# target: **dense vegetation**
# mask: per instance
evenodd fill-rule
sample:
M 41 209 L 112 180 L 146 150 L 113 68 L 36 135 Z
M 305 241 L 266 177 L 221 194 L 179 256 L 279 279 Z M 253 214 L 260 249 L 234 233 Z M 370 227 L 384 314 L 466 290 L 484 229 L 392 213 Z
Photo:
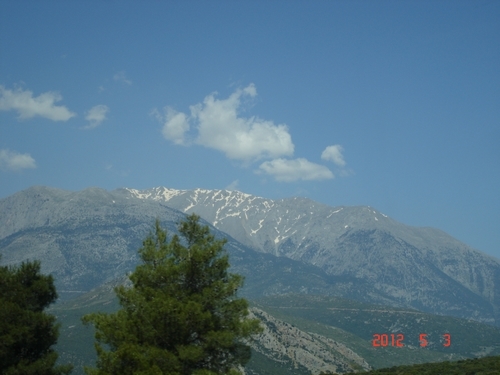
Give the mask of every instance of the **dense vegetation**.
M 6 375 L 53 375 L 68 374 L 72 370 L 72 365 L 55 366 L 58 356 L 52 347 L 57 342 L 59 326 L 55 324 L 56 318 L 43 311 L 58 298 L 52 276 L 42 275 L 40 271 L 40 261 L 22 263 L 19 267 L 0 267 L 0 373 Z
M 451 362 L 428 363 L 409 366 L 400 366 L 383 369 L 373 370 L 368 372 L 356 373 L 356 374 L 398 375 L 495 375 L 500 374 L 500 356 L 493 356 L 490 357 L 462 360 Z M 348 373 L 347 375 L 354 375 L 355 373 Z

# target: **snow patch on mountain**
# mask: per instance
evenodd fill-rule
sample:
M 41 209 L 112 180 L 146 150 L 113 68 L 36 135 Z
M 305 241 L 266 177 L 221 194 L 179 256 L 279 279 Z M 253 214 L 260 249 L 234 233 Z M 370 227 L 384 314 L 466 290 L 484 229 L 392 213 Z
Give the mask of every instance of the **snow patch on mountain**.
M 151 199 L 157 201 L 162 200 L 167 202 L 172 198 L 187 191 L 185 190 L 180 190 L 170 189 L 163 187 L 152 188 L 154 189 L 144 190 L 140 190 L 128 188 L 123 188 L 127 191 L 133 196 L 140 199 Z

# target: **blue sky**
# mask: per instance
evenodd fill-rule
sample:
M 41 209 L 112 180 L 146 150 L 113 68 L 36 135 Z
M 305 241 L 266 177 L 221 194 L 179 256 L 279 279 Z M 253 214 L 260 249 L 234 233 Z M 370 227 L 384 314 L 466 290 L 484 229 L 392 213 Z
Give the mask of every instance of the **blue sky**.
M 0 199 L 35 184 L 73 190 L 96 186 L 111 190 L 119 187 L 146 188 L 165 186 L 178 189 L 234 189 L 269 198 L 304 196 L 329 205 L 370 205 L 404 224 L 438 227 L 475 248 L 500 258 L 500 2 L 496 1 L 48 1 L 0 1 Z

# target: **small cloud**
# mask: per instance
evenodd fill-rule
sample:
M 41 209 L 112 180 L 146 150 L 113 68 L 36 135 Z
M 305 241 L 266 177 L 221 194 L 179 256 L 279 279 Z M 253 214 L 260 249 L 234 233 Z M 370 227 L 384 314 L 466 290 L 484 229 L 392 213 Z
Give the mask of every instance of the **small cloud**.
M 277 181 L 286 182 L 291 182 L 299 180 L 322 180 L 335 178 L 333 174 L 327 167 L 310 162 L 303 158 L 299 158 L 291 160 L 281 158 L 268 161 L 261 164 L 257 173 L 265 173 L 273 176 Z
M 256 88 L 254 84 L 250 84 L 250 85 L 243 89 L 243 92 L 251 97 L 253 97 L 257 96 L 257 93 Z
M 188 120 L 185 114 L 176 111 L 170 107 L 165 107 L 162 115 L 156 108 L 150 113 L 161 123 L 163 123 L 162 131 L 163 137 L 179 145 L 186 145 L 185 134 L 189 131 L 190 127 Z
M 342 154 L 343 148 L 341 145 L 333 145 L 325 148 L 321 155 L 322 160 L 331 161 L 340 167 L 345 167 L 346 163 Z
M 14 151 L 11 151 L 7 149 L 0 149 L 0 169 L 19 170 L 23 169 L 36 168 L 36 164 L 34 159 L 28 154 L 21 154 Z
M 33 97 L 33 92 L 28 90 L 23 90 L 20 88 L 13 90 L 6 89 L 4 86 L 0 85 L 0 110 L 8 111 L 9 110 L 13 110 L 17 111 L 21 120 L 28 119 L 37 116 L 43 117 L 55 121 L 66 121 L 77 115 L 70 111 L 64 106 L 55 105 L 55 103 L 62 100 L 62 96 L 60 94 L 53 92 L 45 92 L 36 97 Z
M 103 92 L 104 90 L 105 92 L 105 87 L 102 85 L 101 84 L 98 88 L 99 93 Z
M 230 159 L 241 160 L 247 162 L 264 158 L 273 158 L 293 155 L 294 147 L 287 126 L 283 124 L 277 125 L 269 120 L 264 120 L 257 117 L 244 118 L 239 116 L 239 112 L 243 99 L 256 97 L 257 93 L 255 85 L 251 84 L 245 88 L 237 90 L 226 99 L 216 99 L 216 93 L 206 96 L 203 102 L 190 107 L 191 114 L 189 117 L 183 113 L 179 113 L 168 107 L 164 110 L 166 116 L 159 116 L 158 110 L 153 112 L 160 121 L 165 123 L 163 130 L 164 137 L 178 144 L 185 144 L 184 134 L 190 129 L 190 122 L 194 123 L 198 133 L 194 143 L 223 152 Z
M 86 112 L 86 116 L 85 119 L 90 122 L 89 123 L 88 125 L 83 128 L 87 129 L 92 129 L 98 126 L 106 119 L 106 115 L 109 110 L 109 108 L 105 105 L 96 105 Z
M 239 180 L 234 180 L 234 181 L 230 183 L 230 184 L 225 187 L 225 190 L 233 191 L 237 190 L 239 184 Z
M 126 76 L 125 71 L 120 71 L 113 76 L 113 79 L 118 82 L 124 83 L 128 85 L 132 85 L 132 81 L 129 80 Z
M 127 177 L 129 176 L 131 171 L 129 170 L 119 170 L 110 162 L 106 162 L 103 166 L 103 167 L 107 172 L 105 173 L 108 173 L 113 176 L 123 177 Z
M 340 169 L 342 170 L 338 171 L 338 175 L 342 177 L 349 177 L 355 175 L 355 173 L 352 169 L 348 168 L 349 169 Z
M 254 98 L 257 94 L 255 86 L 251 84 L 246 88 L 237 90 L 226 99 L 216 99 L 214 94 L 207 96 L 202 103 L 191 107 L 191 117 L 198 121 L 198 137 L 196 141 L 198 144 L 224 152 L 228 158 L 246 161 L 256 160 L 264 158 L 275 158 L 281 156 L 293 156 L 294 148 L 287 126 L 283 124 L 275 125 L 273 121 L 261 119 L 257 117 L 244 118 L 239 116 L 238 112 L 241 106 L 241 101 L 246 97 Z

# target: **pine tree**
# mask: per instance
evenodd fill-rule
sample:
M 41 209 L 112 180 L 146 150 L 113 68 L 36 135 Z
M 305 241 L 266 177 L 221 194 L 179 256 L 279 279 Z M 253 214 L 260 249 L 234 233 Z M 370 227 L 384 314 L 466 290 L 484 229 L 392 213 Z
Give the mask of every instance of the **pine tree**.
M 139 252 L 142 262 L 130 276 L 132 287 L 119 286 L 115 290 L 122 308 L 114 314 L 95 313 L 83 317 L 84 322 L 94 324 L 96 331 L 97 369 L 86 368 L 87 373 L 95 375 L 160 374 L 199 375 L 222 374 L 237 374 L 237 366 L 245 364 L 250 358 L 250 348 L 241 341 L 260 331 L 258 319 L 248 319 L 248 305 L 245 299 L 237 298 L 237 291 L 242 285 L 243 279 L 240 275 L 228 273 L 229 260 L 224 248 L 225 240 L 216 240 L 207 227 L 199 225 L 199 216 L 192 214 L 178 226 L 181 237 L 175 235 L 167 242 L 167 232 L 161 229 L 158 219 L 155 226 L 155 234 L 147 236 Z
M 42 311 L 57 299 L 57 295 L 52 276 L 40 275 L 40 261 L 22 263 L 19 267 L 0 267 L 0 373 L 6 375 L 57 375 L 71 373 L 72 365 L 55 366 L 58 355 L 51 347 L 56 343 L 58 335 L 58 327 L 55 317 Z

